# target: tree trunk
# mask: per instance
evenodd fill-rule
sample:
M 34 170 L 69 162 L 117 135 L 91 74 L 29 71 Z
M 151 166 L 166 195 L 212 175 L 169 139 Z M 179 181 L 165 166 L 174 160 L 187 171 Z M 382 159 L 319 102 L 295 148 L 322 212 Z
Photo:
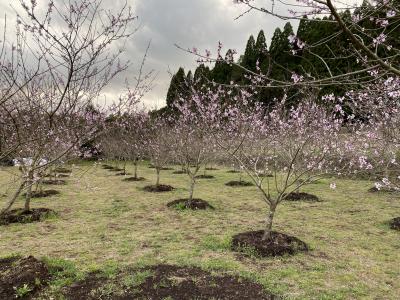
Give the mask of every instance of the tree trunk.
M 271 234 L 273 222 L 275 212 L 276 208 L 276 205 L 270 205 L 270 210 L 268 215 L 266 219 L 266 226 L 262 240 L 264 241 L 271 238 Z
M 189 191 L 190 191 L 188 202 L 189 207 L 190 206 L 193 199 L 194 190 L 195 186 L 195 180 L 194 176 L 191 176 L 190 181 L 190 187 Z
M 157 177 L 156 182 L 156 186 L 159 186 L 160 176 L 160 169 L 158 168 L 156 168 Z
M 4 208 L 0 211 L 0 215 L 1 215 L 8 211 L 12 206 L 15 202 L 18 197 L 24 188 L 26 183 L 25 181 L 23 182 L 22 182 L 17 190 L 14 194 L 13 196 L 8 202 Z
M 134 178 L 137 179 L 137 164 L 138 166 L 137 158 L 134 163 Z
M 28 178 L 27 185 L 28 183 L 25 199 L 24 210 L 27 211 L 31 210 L 30 209 L 30 202 L 32 193 L 33 177 L 33 173 L 31 170 L 28 174 Z
M 123 169 L 123 174 L 126 175 L 126 160 L 124 160 Z

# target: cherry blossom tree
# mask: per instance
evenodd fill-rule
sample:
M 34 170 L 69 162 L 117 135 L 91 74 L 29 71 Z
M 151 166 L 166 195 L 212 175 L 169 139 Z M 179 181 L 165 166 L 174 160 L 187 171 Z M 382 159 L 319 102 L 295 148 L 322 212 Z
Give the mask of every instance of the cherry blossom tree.
M 250 178 L 262 195 L 262 199 L 269 209 L 262 240 L 270 240 L 274 238 L 272 229 L 276 210 L 280 203 L 301 187 L 323 176 L 339 174 L 354 171 L 342 160 L 346 157 L 354 158 L 350 153 L 351 148 L 342 146 L 350 136 L 341 134 L 345 125 L 343 119 L 322 106 L 315 103 L 314 99 L 300 103 L 297 107 L 287 108 L 284 100 L 271 111 L 267 111 L 261 105 L 249 101 L 250 92 L 239 89 L 236 93 L 219 88 L 218 93 L 210 92 L 204 101 L 196 103 L 201 114 L 213 119 L 213 126 L 209 129 L 218 145 L 228 156 L 233 158 Z M 233 95 L 230 103 L 218 101 L 222 98 L 227 99 L 226 93 Z M 271 173 L 272 177 L 264 176 Z
M 145 131 L 144 132 L 144 144 L 146 155 L 150 160 L 151 163 L 154 167 L 156 174 L 156 181 L 154 186 L 150 186 L 149 188 L 161 189 L 164 185 L 160 185 L 160 173 L 172 159 L 174 155 L 173 152 L 174 148 L 172 142 L 173 140 L 171 128 L 171 121 L 166 118 L 157 117 L 152 119 L 147 122 Z
M 19 161 L 21 172 L 19 187 L 1 211 L 3 213 L 10 209 L 22 191 L 27 190 L 25 210 L 29 210 L 31 187 L 50 166 L 61 161 L 68 156 L 78 152 L 79 146 L 92 136 L 102 118 L 101 114 L 91 114 L 88 108 L 93 106 L 105 86 L 116 76 L 127 68 L 129 64 L 120 60 L 123 50 L 111 46 L 130 37 L 136 30 L 131 25 L 136 18 L 129 7 L 125 5 L 115 13 L 101 7 L 101 0 L 86 0 L 70 2 L 68 6 L 51 0 L 46 4 L 33 1 L 28 4 L 21 0 L 22 13 L 17 15 L 16 41 L 10 45 L 5 43 L 3 48 L 10 48 L 8 54 L 2 53 L 2 59 L 0 80 L 1 86 L 0 114 L 2 118 L 1 126 L 2 148 L 1 156 L 12 155 Z
M 201 103 L 203 94 L 193 91 L 189 99 L 182 99 L 181 104 L 175 104 L 179 114 L 173 128 L 173 132 L 174 156 L 188 176 L 189 182 L 189 197 L 183 201 L 186 208 L 193 208 L 193 198 L 196 181 L 196 177 L 201 168 L 206 166 L 215 156 L 216 152 L 216 145 L 212 137 L 209 133 L 209 124 L 212 120 L 201 114 L 196 109 L 196 103 Z

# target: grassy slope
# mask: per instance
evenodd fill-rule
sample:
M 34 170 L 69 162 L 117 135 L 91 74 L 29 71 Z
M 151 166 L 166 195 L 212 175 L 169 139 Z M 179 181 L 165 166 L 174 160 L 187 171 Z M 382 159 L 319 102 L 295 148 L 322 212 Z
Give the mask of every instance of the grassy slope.
M 160 262 L 182 265 L 196 265 L 209 270 L 222 270 L 249 277 L 262 283 L 272 292 L 299 299 L 396 299 L 400 293 L 400 233 L 389 229 L 386 221 L 400 214 L 400 201 L 393 196 L 366 193 L 371 184 L 364 181 L 336 180 L 338 187 L 335 191 L 330 190 L 328 181 L 308 186 L 304 190 L 318 195 L 324 201 L 319 203 L 285 203 L 278 208 L 275 229 L 298 237 L 313 247 L 310 253 L 286 257 L 260 259 L 253 257 L 244 257 L 229 251 L 230 236 L 239 232 L 262 228 L 266 208 L 255 187 L 231 188 L 224 185 L 228 180 L 237 179 L 238 175 L 226 173 L 226 169 L 207 171 L 217 177 L 212 180 L 199 180 L 195 196 L 207 200 L 216 207 L 216 211 L 182 212 L 166 208 L 166 202 L 187 196 L 187 175 L 172 175 L 172 171 L 162 171 L 161 182 L 178 188 L 174 192 L 159 194 L 145 193 L 139 189 L 155 180 L 155 171 L 141 165 L 140 174 L 150 180 L 142 182 L 122 182 L 121 177 L 100 168 L 87 165 L 75 169 L 68 185 L 55 188 L 62 191 L 62 195 L 33 200 L 33 207 L 49 207 L 59 212 L 59 216 L 40 223 L 0 227 L 0 257 L 15 254 L 41 256 L 71 260 L 80 271 L 87 271 L 115 266 L 155 264 Z M 10 177 L 9 169 L 0 171 L 0 183 L 5 183 Z M 0 197 L 0 206 L 6 199 Z

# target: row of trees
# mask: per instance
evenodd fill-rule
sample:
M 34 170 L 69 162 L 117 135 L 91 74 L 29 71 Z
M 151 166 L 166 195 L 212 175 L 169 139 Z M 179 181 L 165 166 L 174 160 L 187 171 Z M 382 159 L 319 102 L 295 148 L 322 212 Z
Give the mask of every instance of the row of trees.
M 397 161 L 400 149 L 399 110 L 398 92 L 394 95 L 390 92 L 377 103 L 369 94 L 350 93 L 342 104 L 329 108 L 316 102 L 314 98 L 304 99 L 298 106 L 287 108 L 286 98 L 280 101 L 273 110 L 268 111 L 256 101 L 251 101 L 251 91 L 234 88 L 221 88 L 205 91 L 192 88 L 190 97 L 182 100 L 174 108 L 177 113 L 172 117 L 144 117 L 143 122 L 134 121 L 135 127 L 133 131 L 127 129 L 127 121 L 115 127 L 116 123 L 111 127 L 114 140 L 106 138 L 106 143 L 115 144 L 117 157 L 136 160 L 139 150 L 143 157 L 149 158 L 157 173 L 156 185 L 160 184 L 160 172 L 167 164 L 178 163 L 188 176 L 189 193 L 186 204 L 189 209 L 193 200 L 197 174 L 199 170 L 215 159 L 236 165 L 250 177 L 254 185 L 259 189 L 262 199 L 269 209 L 266 220 L 264 239 L 270 239 L 274 217 L 279 204 L 302 187 L 322 177 L 332 177 L 331 188 L 336 188 L 335 177 L 349 177 L 368 176 L 374 180 L 378 189 L 386 188 L 392 191 L 400 191 L 398 183 L 400 174 Z M 343 106 L 357 103 L 358 97 L 366 97 L 365 101 L 370 101 L 369 108 L 373 108 L 377 113 L 362 121 L 355 121 L 353 117 L 343 113 Z M 132 157 L 129 151 L 121 152 L 127 140 L 132 138 L 134 144 L 126 147 L 135 153 Z M 138 120 L 138 115 L 125 115 L 126 119 Z M 220 99 L 226 99 L 234 95 L 232 102 L 221 102 Z M 335 103 L 340 101 L 333 97 L 324 100 Z M 113 132 L 117 127 L 118 133 Z
M 32 187 L 46 176 L 51 168 L 81 155 L 81 146 L 94 139 L 102 128 L 108 112 L 94 104 L 103 89 L 115 77 L 128 68 L 129 64 L 121 60 L 123 49 L 115 47 L 134 33 L 131 28 L 136 19 L 128 5 L 123 5 L 119 10 L 112 12 L 103 8 L 99 0 L 86 0 L 70 2 L 69 5 L 53 1 L 43 2 L 31 1 L 27 3 L 21 0 L 15 32 L 10 32 L 6 22 L 4 26 L 4 37 L 0 44 L 0 160 L 12 158 L 19 166 L 20 173 L 17 180 L 17 187 L 0 212 L 2 214 L 9 210 L 21 194 L 25 191 L 25 211 L 29 211 Z M 137 88 L 130 95 L 128 100 L 136 102 L 143 89 L 138 81 Z M 116 110 L 118 105 L 114 105 L 106 110 Z

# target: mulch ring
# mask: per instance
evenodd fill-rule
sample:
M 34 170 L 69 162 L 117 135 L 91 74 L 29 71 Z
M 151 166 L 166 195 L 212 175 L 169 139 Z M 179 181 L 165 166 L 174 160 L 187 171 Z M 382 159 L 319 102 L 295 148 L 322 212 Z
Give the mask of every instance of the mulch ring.
M 46 287 L 50 278 L 50 274 L 46 264 L 30 256 L 26 258 L 13 257 L 15 258 L 0 259 L 0 299 L 32 299 Z
M 264 257 L 277 256 L 281 256 L 287 254 L 293 255 L 294 254 L 301 251 L 308 251 L 308 246 L 302 241 L 295 237 L 273 231 L 271 233 L 271 238 L 267 240 L 263 241 L 262 238 L 264 231 L 260 230 L 258 231 L 252 231 L 248 232 L 240 233 L 234 236 L 232 240 L 232 249 L 235 251 L 243 252 L 250 255 L 254 255 Z
M 150 299 L 154 300 L 169 299 L 204 299 L 219 299 L 242 300 L 246 299 L 250 300 L 274 300 L 279 298 L 265 291 L 260 284 L 236 276 L 224 275 L 214 275 L 208 272 L 195 267 L 182 267 L 163 264 L 149 267 L 121 272 L 115 278 L 109 279 L 98 273 L 91 273 L 83 280 L 63 289 L 63 293 L 66 299 L 82 300 L 91 299 Z
M 398 230 L 400 230 L 400 217 L 397 217 L 395 218 L 391 220 L 390 220 L 389 224 L 391 229 Z
M 147 180 L 145 178 L 141 177 L 127 177 L 129 178 L 124 178 L 123 181 L 131 182 L 135 182 Z
M 150 192 L 166 192 L 173 191 L 174 189 L 172 186 L 168 185 L 158 184 L 160 185 L 152 185 L 146 186 L 142 189 L 145 191 Z
M 106 170 L 110 170 L 114 169 L 114 167 L 109 165 L 102 165 L 102 168 Z
M 320 202 L 320 200 L 317 196 L 303 192 L 293 192 L 288 195 L 287 196 L 284 200 L 289 201 L 307 201 L 316 202 Z M 285 196 L 286 194 L 282 195 Z
M 182 170 L 179 170 L 172 172 L 172 174 L 186 174 L 186 171 Z
M 216 178 L 212 175 L 208 175 L 204 174 L 202 175 L 198 175 L 194 177 L 197 179 L 211 179 Z
M 373 193 L 394 193 L 397 192 L 393 189 L 387 188 L 388 187 L 383 187 L 379 189 L 375 187 L 373 187 L 369 189 L 368 192 Z
M 29 210 L 31 211 L 25 211 L 24 209 L 18 208 L 20 209 L 14 209 L 6 212 L 1 216 L 0 217 L 0 225 L 7 225 L 13 223 L 27 223 L 38 222 L 43 220 L 51 215 L 56 215 L 55 211 L 52 210 L 47 208 L 36 208 Z
M 68 174 L 47 174 L 43 177 L 50 178 L 67 178 L 71 176 Z
M 121 172 L 125 170 L 121 168 L 115 168 L 117 167 L 111 169 L 107 169 L 112 172 Z
M 237 173 L 240 173 L 240 171 L 236 170 L 230 170 L 226 172 L 229 173 L 235 173 L 233 174 Z
M 54 195 L 60 194 L 60 192 L 56 190 L 44 190 L 40 191 L 32 191 L 31 196 L 31 198 L 41 198 L 48 197 Z M 27 194 L 23 194 L 24 196 Z
M 234 187 L 241 186 L 245 186 L 243 187 L 250 186 L 254 186 L 254 184 L 250 182 L 246 181 L 230 181 L 224 184 L 227 186 Z
M 133 175 L 131 173 L 123 172 L 115 174 L 117 176 L 122 176 Z
M 66 168 L 60 167 L 58 169 L 57 167 L 54 171 L 57 173 L 61 173 L 65 174 L 72 173 L 72 170 Z
M 66 183 L 66 181 L 61 179 L 55 179 L 57 180 L 51 179 L 47 180 L 42 180 L 41 182 L 42 184 L 51 185 L 65 185 Z
M 169 207 L 173 207 L 177 209 L 185 209 L 198 210 L 213 209 L 215 208 L 206 201 L 201 199 L 194 199 L 190 202 L 186 199 L 179 199 L 170 202 L 166 205 Z
M 271 174 L 258 174 L 258 177 L 263 178 L 269 177 L 270 178 L 275 177 Z

